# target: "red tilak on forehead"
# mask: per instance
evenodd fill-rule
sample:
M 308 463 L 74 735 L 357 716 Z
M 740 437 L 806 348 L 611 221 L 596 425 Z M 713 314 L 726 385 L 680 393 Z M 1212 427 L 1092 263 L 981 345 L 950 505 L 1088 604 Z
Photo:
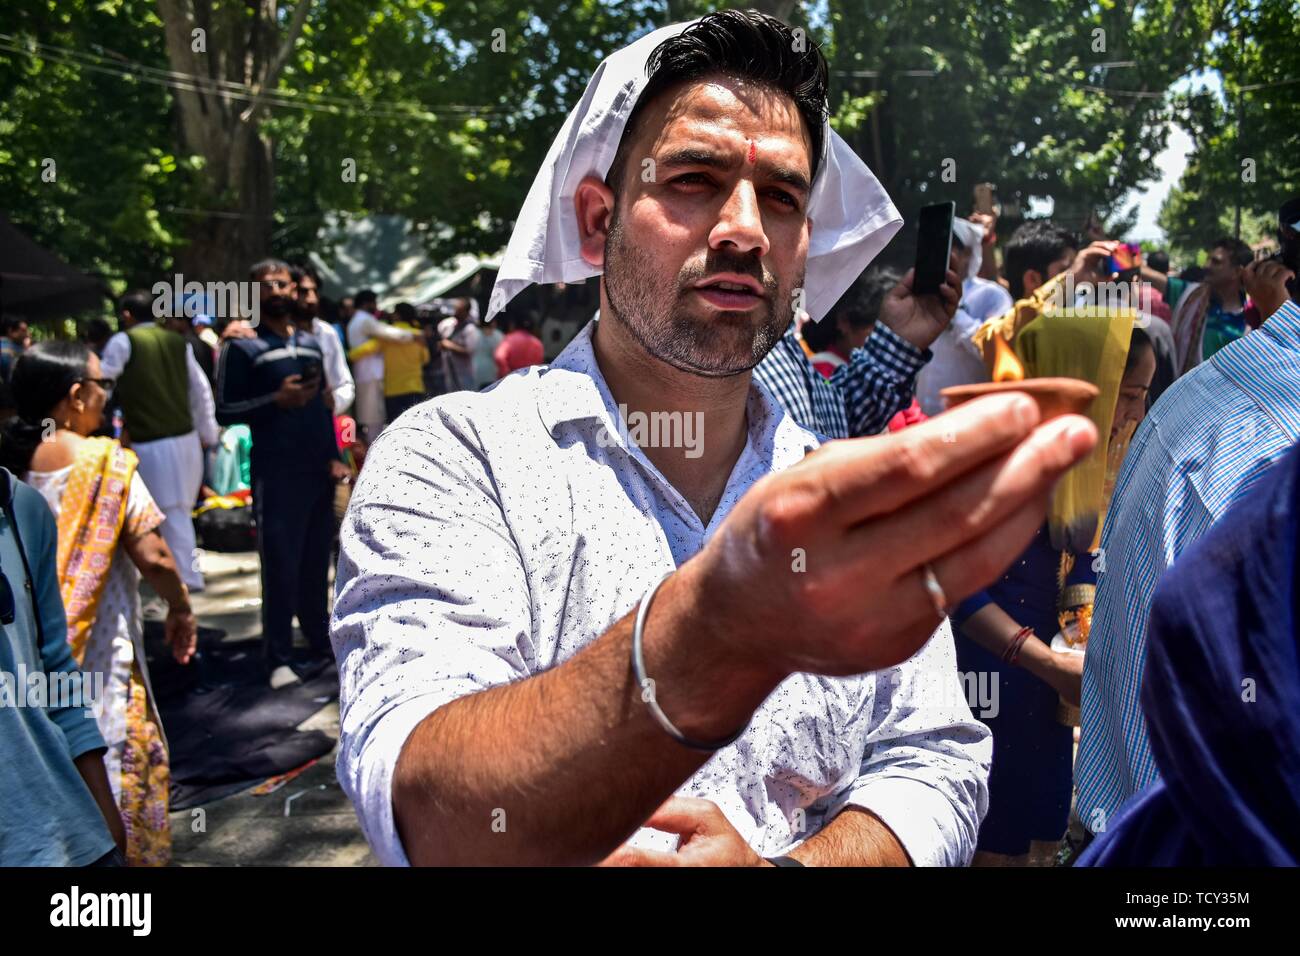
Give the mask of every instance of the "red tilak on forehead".
M 749 142 L 749 147 L 747 157 L 750 164 L 756 163 L 756 146 L 752 138 Z

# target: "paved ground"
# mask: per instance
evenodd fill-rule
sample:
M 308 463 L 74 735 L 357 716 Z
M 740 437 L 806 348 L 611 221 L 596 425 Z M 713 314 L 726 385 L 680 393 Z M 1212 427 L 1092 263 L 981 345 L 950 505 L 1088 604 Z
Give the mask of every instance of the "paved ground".
M 288 865 L 375 865 L 350 804 L 335 779 L 333 752 L 270 794 L 259 795 L 248 791 L 193 809 L 171 814 L 174 864 L 187 866 Z M 257 554 L 204 554 L 202 560 L 207 589 L 193 598 L 199 624 L 225 630 L 227 642 L 259 640 L 260 589 Z M 332 702 L 300 726 L 302 730 L 321 730 L 338 739 L 338 705 Z

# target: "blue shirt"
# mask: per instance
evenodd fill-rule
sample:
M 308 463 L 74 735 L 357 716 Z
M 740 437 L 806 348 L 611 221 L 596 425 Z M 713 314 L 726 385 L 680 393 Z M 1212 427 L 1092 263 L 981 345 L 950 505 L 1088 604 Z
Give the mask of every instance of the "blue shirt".
M 1100 833 L 1124 801 L 1158 778 L 1139 701 L 1146 656 L 1148 620 L 1153 592 L 1163 572 L 1236 502 L 1245 495 L 1300 436 L 1300 305 L 1288 302 L 1257 331 L 1226 347 L 1172 385 L 1151 410 L 1136 435 L 1123 466 L 1104 529 L 1098 563 L 1098 588 L 1083 680 L 1081 740 L 1075 772 L 1078 814 L 1086 827 Z
M 838 368 L 828 382 L 808 360 L 792 327 L 753 371 L 753 379 L 765 388 L 800 426 L 833 440 L 881 433 L 893 415 L 911 404 L 917 371 L 932 357 L 930 351 L 918 349 L 879 322 L 863 347 L 852 351 L 849 363 Z
M 0 776 L 0 866 L 85 866 L 113 850 L 114 844 L 103 817 L 73 761 L 84 753 L 105 747 L 92 712 L 77 699 L 84 700 L 94 688 L 88 680 L 84 691 L 71 692 L 83 679 L 71 655 L 56 565 L 57 529 L 52 515 L 39 493 L 9 476 L 14 512 L 19 525 L 17 537 L 7 515 L 0 513 L 0 565 L 14 596 L 14 623 L 0 627 Z M 21 538 L 35 580 L 30 591 L 17 539 Z M 42 638 L 38 644 L 33 607 L 40 616 Z M 45 687 L 43 700 L 31 687 Z

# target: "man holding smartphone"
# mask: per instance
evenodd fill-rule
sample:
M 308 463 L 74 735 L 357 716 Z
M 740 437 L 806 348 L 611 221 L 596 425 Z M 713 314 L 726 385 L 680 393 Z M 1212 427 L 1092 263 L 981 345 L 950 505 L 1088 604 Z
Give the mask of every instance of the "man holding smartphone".
M 320 342 L 312 332 L 296 329 L 292 323 L 296 289 L 287 263 L 267 259 L 252 266 L 249 278 L 259 284 L 260 317 L 254 337 L 229 339 L 223 346 L 217 372 L 217 420 L 224 425 L 246 422 L 252 430 L 251 477 L 261 563 L 263 638 L 271 686 L 277 688 L 300 681 L 300 674 L 318 669 L 331 659 L 328 635 L 328 569 L 333 528 L 333 485 L 351 475 L 339 456 L 331 414 L 321 395 L 323 363 Z M 292 623 L 295 612 L 310 649 L 305 661 L 292 660 Z

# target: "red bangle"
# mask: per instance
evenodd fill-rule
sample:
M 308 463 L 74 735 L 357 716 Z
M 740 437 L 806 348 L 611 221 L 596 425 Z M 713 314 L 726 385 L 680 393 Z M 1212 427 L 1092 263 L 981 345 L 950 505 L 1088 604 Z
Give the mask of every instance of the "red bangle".
M 1014 666 L 1018 661 L 1019 654 L 1024 644 L 1033 633 L 1032 629 L 1028 627 L 1023 627 L 1017 631 L 1011 643 L 1004 652 L 1003 657 L 1003 661 Z

